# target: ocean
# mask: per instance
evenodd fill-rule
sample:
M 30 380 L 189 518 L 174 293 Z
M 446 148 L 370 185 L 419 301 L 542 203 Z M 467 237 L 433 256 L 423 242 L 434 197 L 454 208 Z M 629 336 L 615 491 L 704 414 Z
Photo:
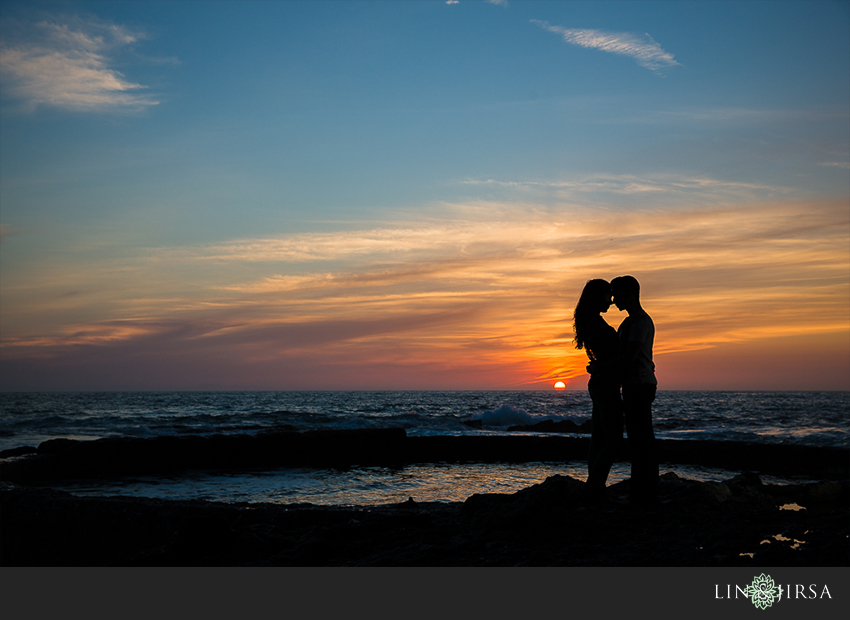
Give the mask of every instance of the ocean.
M 160 392 L 36 393 L 0 393 L 0 450 L 38 444 L 52 438 L 91 439 L 113 436 L 152 437 L 165 435 L 251 433 L 280 427 L 301 430 L 401 427 L 410 435 L 468 435 L 509 434 L 509 426 L 534 424 L 543 420 L 584 422 L 589 419 L 591 406 L 586 391 L 391 391 L 369 392 L 297 391 L 283 392 Z M 510 464 L 423 464 L 401 468 L 357 467 L 344 470 L 289 468 L 257 472 L 190 472 L 179 476 L 69 482 L 57 487 L 78 495 L 119 495 L 240 502 L 308 503 L 326 505 L 372 505 L 405 501 L 463 501 L 474 493 L 496 492 L 510 493 L 543 481 L 550 475 L 561 474 L 584 480 L 587 472 L 584 462 Z M 660 391 L 653 408 L 654 429 L 659 439 L 744 441 L 850 447 L 850 392 Z M 738 473 L 690 466 L 664 466 L 661 470 L 700 480 L 725 480 Z M 614 464 L 608 484 L 629 478 L 629 463 Z M 764 479 L 766 483 L 802 482 L 806 479 Z

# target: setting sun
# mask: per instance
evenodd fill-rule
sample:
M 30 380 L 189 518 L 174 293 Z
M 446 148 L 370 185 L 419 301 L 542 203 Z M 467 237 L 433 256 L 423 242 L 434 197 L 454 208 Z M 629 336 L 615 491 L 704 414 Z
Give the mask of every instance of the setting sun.
M 559 381 L 555 382 L 554 387 L 557 390 L 562 390 L 566 387 L 564 382 L 562 381 Z

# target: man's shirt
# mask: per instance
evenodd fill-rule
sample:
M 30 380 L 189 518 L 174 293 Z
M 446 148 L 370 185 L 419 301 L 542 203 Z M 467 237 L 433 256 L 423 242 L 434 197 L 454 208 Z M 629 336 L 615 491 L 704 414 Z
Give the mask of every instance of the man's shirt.
M 657 385 L 652 351 L 653 347 L 655 330 L 654 324 L 650 316 L 643 309 L 627 317 L 620 325 L 618 329 L 618 338 L 622 352 L 628 350 L 628 343 L 639 343 L 639 351 L 636 360 L 626 367 L 623 376 L 623 384 L 650 384 Z

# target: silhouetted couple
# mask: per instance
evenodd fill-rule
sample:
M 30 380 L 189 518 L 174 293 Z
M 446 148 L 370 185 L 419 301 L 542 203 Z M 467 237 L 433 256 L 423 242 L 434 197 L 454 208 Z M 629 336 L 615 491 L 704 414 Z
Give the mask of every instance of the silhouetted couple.
M 622 443 L 624 425 L 628 437 L 631 459 L 630 499 L 633 503 L 642 505 L 656 503 L 659 471 L 651 411 L 657 387 L 652 352 L 655 330 L 653 320 L 640 305 L 640 285 L 633 276 L 620 276 L 610 282 L 600 279 L 589 280 L 585 285 L 574 313 L 575 347 L 586 351 L 590 361 L 586 369 L 590 374 L 588 389 L 592 402 L 592 431 L 588 465 L 588 478 L 584 489 L 589 502 L 605 501 L 607 477 Z M 621 311 L 629 313 L 616 331 L 602 317 L 613 303 Z

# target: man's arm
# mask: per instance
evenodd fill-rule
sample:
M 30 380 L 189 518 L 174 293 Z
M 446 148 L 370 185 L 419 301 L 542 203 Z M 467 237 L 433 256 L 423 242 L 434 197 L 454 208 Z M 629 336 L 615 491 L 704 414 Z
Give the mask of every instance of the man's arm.
M 586 368 L 587 372 L 591 374 L 602 371 L 609 370 L 614 370 L 635 362 L 641 350 L 642 343 L 638 341 L 628 341 L 625 346 L 625 351 L 606 361 L 596 361 L 590 362 Z

